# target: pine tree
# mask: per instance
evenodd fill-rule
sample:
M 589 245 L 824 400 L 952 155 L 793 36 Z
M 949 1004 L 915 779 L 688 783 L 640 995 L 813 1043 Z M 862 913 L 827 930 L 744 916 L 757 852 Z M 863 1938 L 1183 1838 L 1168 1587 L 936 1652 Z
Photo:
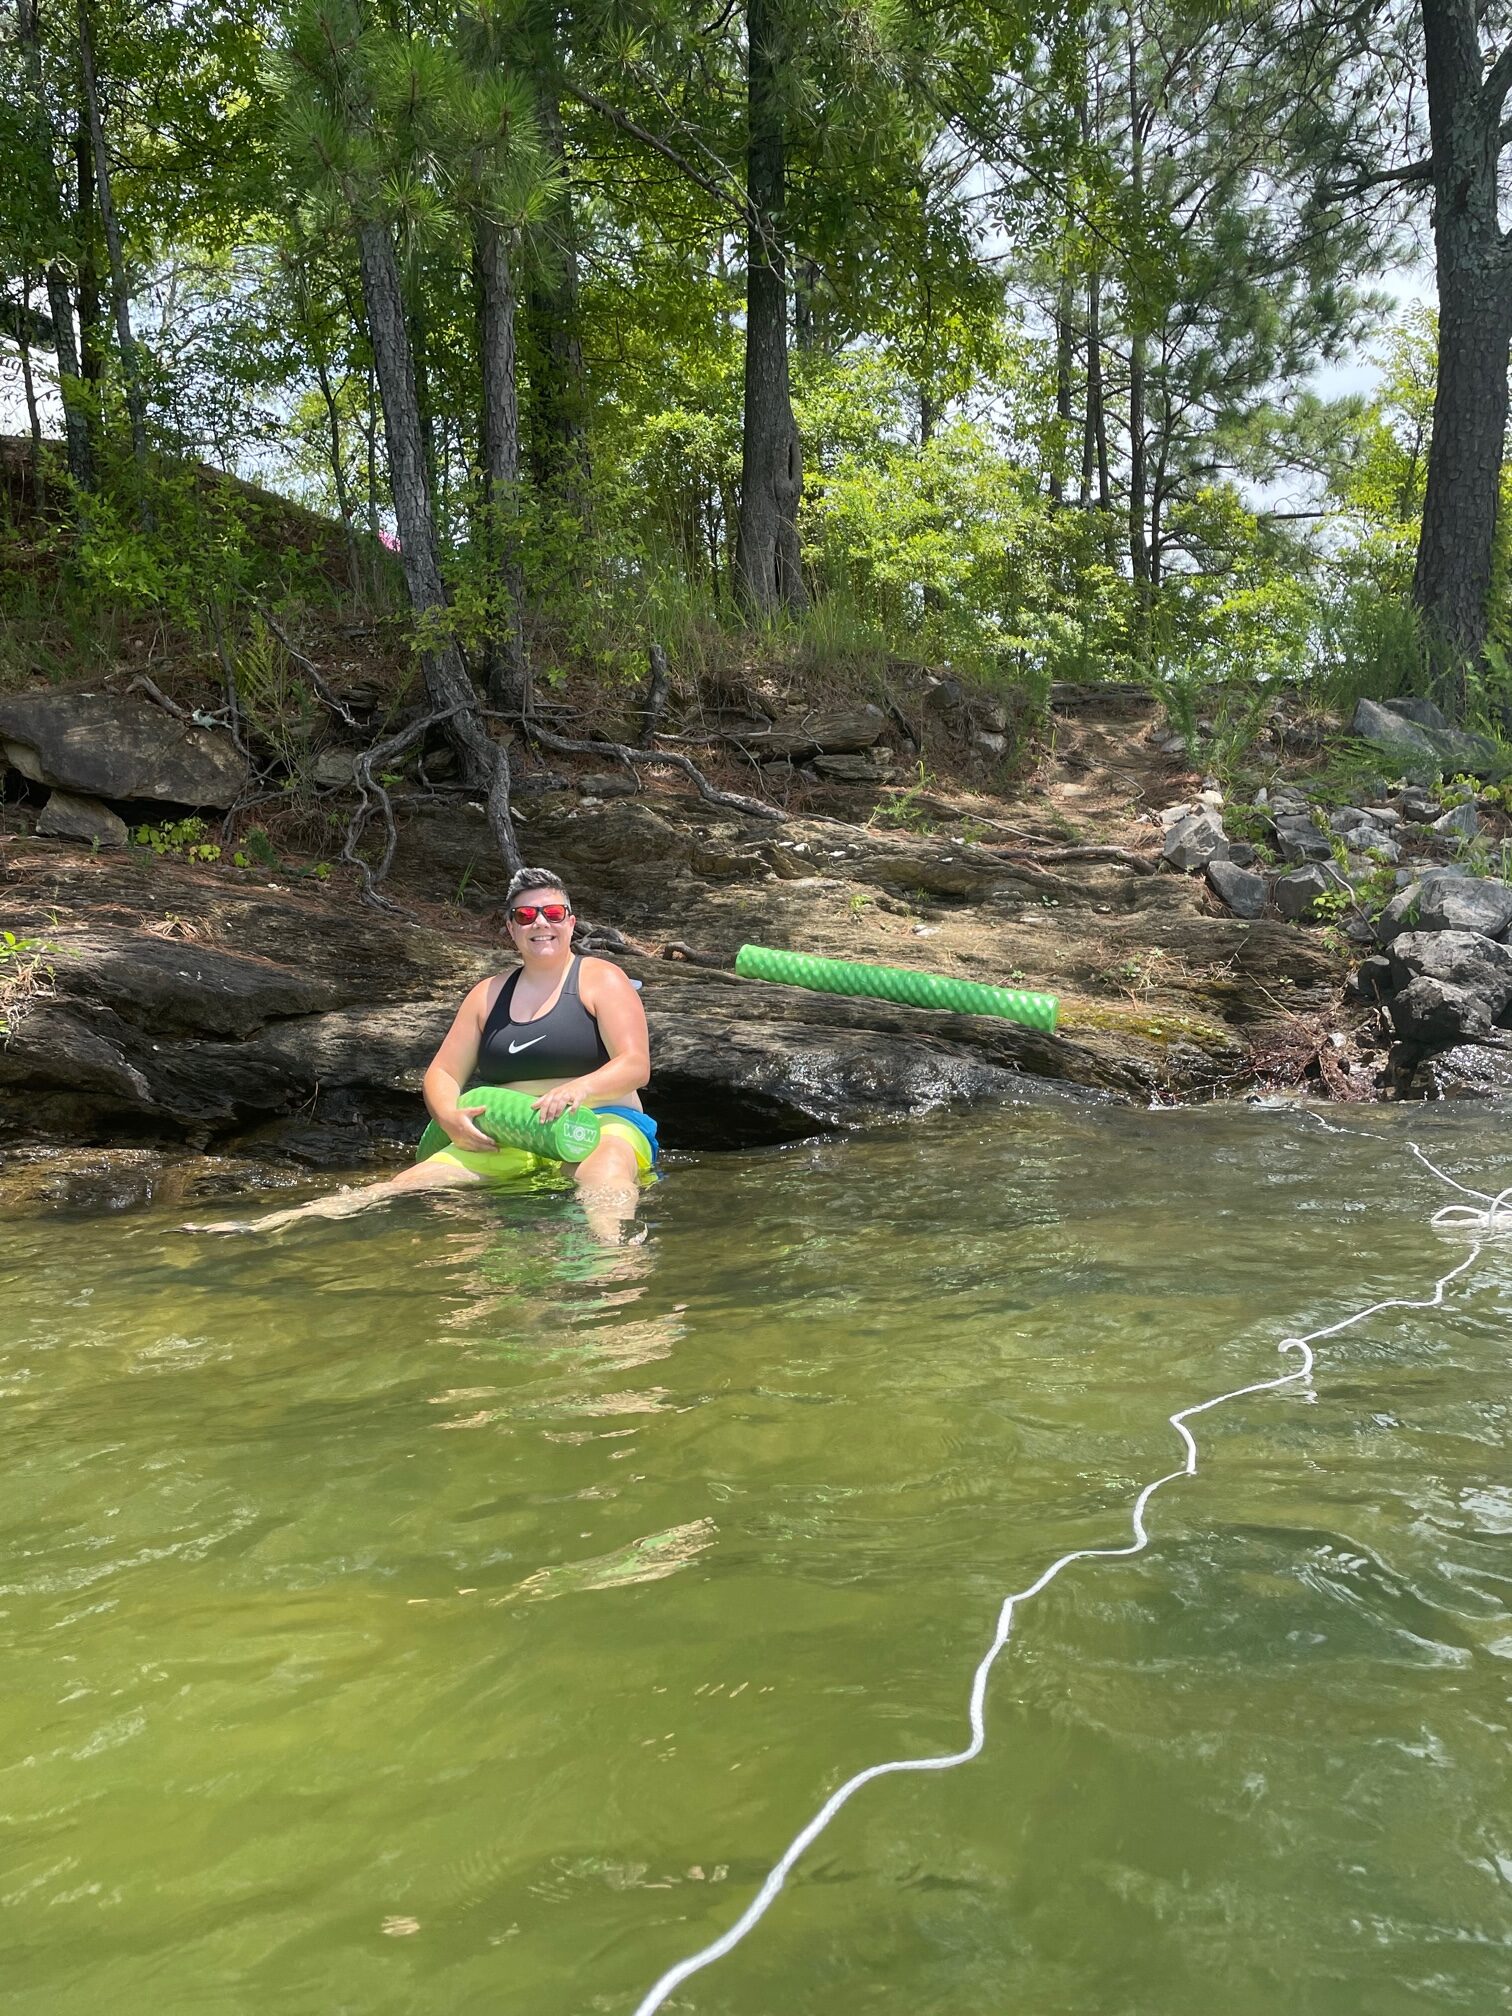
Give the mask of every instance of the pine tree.
M 396 132 L 427 103 L 418 72 L 432 52 L 424 42 L 375 30 L 347 0 L 309 7 L 296 21 L 284 54 L 285 117 L 291 155 L 315 194 L 355 237 L 364 308 L 381 403 L 402 564 L 419 636 L 421 661 L 430 700 L 455 745 L 466 781 L 487 792 L 489 822 L 502 858 L 512 871 L 521 861 L 511 818 L 508 756 L 487 734 L 450 620 L 395 234 L 402 213 L 425 212 L 433 196 L 414 176 L 406 145 L 396 144 Z

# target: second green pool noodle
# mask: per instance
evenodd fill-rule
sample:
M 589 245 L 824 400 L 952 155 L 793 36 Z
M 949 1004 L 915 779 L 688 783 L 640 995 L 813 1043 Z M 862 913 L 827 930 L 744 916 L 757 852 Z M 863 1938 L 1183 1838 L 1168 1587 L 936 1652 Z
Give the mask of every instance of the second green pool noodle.
M 1050 1033 L 1056 1028 L 1059 1000 L 1052 994 L 1008 989 L 910 969 L 828 959 L 809 954 L 745 945 L 736 956 L 736 972 L 743 977 L 782 983 L 827 993 L 875 998 L 913 1006 L 1000 1017 Z
M 483 1086 L 467 1089 L 458 1104 L 465 1107 L 482 1105 L 484 1110 L 473 1123 L 499 1145 L 517 1148 L 541 1157 L 568 1163 L 580 1162 L 592 1152 L 600 1138 L 600 1117 L 589 1108 L 568 1109 L 553 1122 L 545 1125 L 537 1118 L 531 1096 L 504 1088 Z M 423 1161 L 450 1144 L 446 1132 L 433 1120 L 428 1123 L 417 1146 L 416 1161 Z

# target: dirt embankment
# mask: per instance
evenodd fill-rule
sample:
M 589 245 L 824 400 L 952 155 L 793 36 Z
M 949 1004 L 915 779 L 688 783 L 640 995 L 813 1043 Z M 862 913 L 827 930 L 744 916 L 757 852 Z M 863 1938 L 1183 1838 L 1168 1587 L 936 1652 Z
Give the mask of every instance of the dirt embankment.
M 1154 708 L 1141 694 L 1095 690 L 1062 698 L 1051 747 L 1029 783 L 1011 796 L 936 782 L 864 792 L 855 816 L 749 817 L 707 804 L 679 777 L 648 784 L 591 773 L 526 779 L 517 806 L 526 856 L 559 869 L 572 885 L 586 934 L 643 982 L 656 1071 L 649 1100 L 673 1149 L 779 1142 L 983 1098 L 1103 1097 L 1170 1101 L 1240 1092 L 1270 1060 L 1298 1075 L 1322 1042 L 1343 967 L 1315 930 L 1232 916 L 1195 877 L 1160 870 L 1160 808 L 1201 782 L 1153 744 Z M 366 907 L 340 875 L 324 881 L 281 867 L 208 865 L 135 845 L 96 848 L 36 834 L 23 810 L 3 848 L 4 926 L 31 947 L 7 963 L 10 1033 L 0 1053 L 0 1116 L 12 1198 L 71 1191 L 79 1166 L 124 1198 L 165 1179 L 200 1192 L 320 1166 L 354 1166 L 402 1157 L 416 1133 L 418 1077 L 465 986 L 496 966 L 503 881 L 480 807 L 396 791 L 400 841 L 386 890 L 408 917 Z M 1057 1033 L 738 981 L 733 956 L 745 941 L 935 971 L 1060 995 Z

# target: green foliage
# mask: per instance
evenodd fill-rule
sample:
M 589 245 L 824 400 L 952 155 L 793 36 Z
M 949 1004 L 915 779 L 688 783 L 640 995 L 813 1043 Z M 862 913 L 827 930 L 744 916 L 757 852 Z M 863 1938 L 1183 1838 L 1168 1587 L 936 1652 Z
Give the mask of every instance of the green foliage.
M 1264 696 L 1283 684 L 1339 709 L 1361 695 L 1426 691 L 1429 667 L 1408 600 L 1439 359 L 1432 316 L 1411 309 L 1384 340 L 1374 395 L 1325 402 L 1306 383 L 1381 313 L 1362 289 L 1389 249 L 1369 205 L 1319 201 L 1319 187 L 1357 141 L 1350 85 L 1328 92 L 1307 23 L 1281 34 L 1265 10 L 900 9 L 884 0 L 780 8 L 774 87 L 788 169 L 779 237 L 790 256 L 793 400 L 802 446 L 805 615 L 754 624 L 737 611 L 732 575 L 742 477 L 750 127 L 748 15 L 492 5 L 376 11 L 363 0 L 303 0 L 278 10 L 142 8 L 93 0 L 104 100 L 149 410 L 147 473 L 133 459 L 108 304 L 84 319 L 97 489 L 74 498 L 56 456 L 21 556 L 0 557 L 0 682 L 104 662 L 129 623 L 171 627 L 207 667 L 218 617 L 248 723 L 301 791 L 316 704 L 254 615 L 256 605 L 343 594 L 362 612 L 397 601 L 401 571 L 378 542 L 393 512 L 357 234 L 374 226 L 395 252 L 448 599 L 412 637 L 418 650 L 454 638 L 475 662 L 521 617 L 543 686 L 584 670 L 610 686 L 641 678 L 648 638 L 665 645 L 682 681 L 755 659 L 881 690 L 899 658 L 1043 696 L 1052 680 L 1139 675 L 1225 782 L 1258 770 Z M 10 337 L 27 330 L 45 384 L 48 263 L 73 286 L 107 272 L 96 201 L 78 194 L 77 18 L 56 7 L 42 13 L 37 101 L 18 66 L 0 94 L 0 246 Z M 506 237 L 519 307 L 521 475 L 484 485 L 477 251 L 491 231 Z M 1512 723 L 1512 507 L 1502 513 L 1492 644 L 1469 689 L 1469 716 L 1498 734 Z M 205 463 L 257 478 L 326 515 L 287 538 L 247 489 L 205 478 Z M 1258 505 L 1301 481 L 1327 514 L 1316 527 Z M 547 382 L 557 370 L 576 440 L 563 481 Z
M 1382 775 L 1383 754 L 1372 745 L 1349 738 L 1341 738 L 1330 746 L 1327 762 L 1317 770 L 1296 781 L 1316 806 L 1364 805 L 1379 801 L 1383 791 L 1392 781 Z
M 1322 892 L 1312 901 L 1311 914 L 1315 920 L 1327 923 L 1338 923 L 1355 908 L 1354 899 L 1349 889 L 1331 888 Z
M 27 1003 L 38 995 L 49 991 L 55 968 L 56 948 L 40 936 L 21 936 L 7 929 L 0 931 L 0 1043 L 9 1039 Z
M 935 783 L 921 759 L 917 764 L 914 781 L 896 795 L 880 800 L 867 821 L 868 825 L 892 826 L 921 833 L 933 830 L 934 817 L 920 801 Z
M 1229 838 L 1252 844 L 1259 844 L 1267 840 L 1271 830 L 1271 822 L 1263 807 L 1228 802 L 1223 809 L 1223 826 Z
M 206 823 L 194 816 L 156 826 L 141 824 L 131 834 L 132 845 L 152 851 L 155 856 L 168 856 L 204 865 L 221 860 L 221 846 L 206 839 Z

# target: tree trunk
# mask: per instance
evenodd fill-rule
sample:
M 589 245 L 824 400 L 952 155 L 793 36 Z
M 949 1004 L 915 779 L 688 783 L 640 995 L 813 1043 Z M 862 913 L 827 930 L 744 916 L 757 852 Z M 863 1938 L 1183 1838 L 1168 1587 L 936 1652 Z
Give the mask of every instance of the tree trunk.
M 17 332 L 17 339 L 33 454 L 33 495 L 38 513 L 45 512 L 47 499 L 47 470 L 46 455 L 37 400 L 28 327 L 32 276 L 28 273 L 22 276 L 21 299 L 22 314 Z
M 93 160 L 95 188 L 109 261 L 113 310 L 122 362 L 124 388 L 141 491 L 142 522 L 150 528 L 153 516 L 147 492 L 148 460 L 145 395 L 139 350 L 130 325 L 130 299 L 120 230 L 113 203 L 111 176 L 99 97 L 89 0 L 79 0 L 77 15 L 83 89 Z
M 1085 511 L 1091 506 L 1101 402 L 1100 335 L 1098 324 L 1100 285 L 1098 276 L 1094 273 L 1089 280 L 1086 303 L 1087 317 L 1087 338 L 1084 405 L 1078 506 Z
M 1441 699 L 1456 716 L 1464 710 L 1466 674 L 1486 643 L 1499 490 L 1508 410 L 1508 370 L 1512 339 L 1512 246 L 1497 219 L 1500 130 L 1512 69 L 1511 51 L 1484 77 L 1475 0 L 1421 0 L 1434 186 L 1434 229 L 1439 305 L 1438 370 L 1422 522 L 1413 587 Z
M 1111 519 L 1112 509 L 1111 467 L 1104 388 L 1101 330 L 1101 275 L 1095 273 L 1090 283 L 1088 305 L 1088 421 L 1094 447 L 1097 482 L 1096 500 L 1098 508 Z
M 807 606 L 796 521 L 802 486 L 801 446 L 791 404 L 788 345 L 788 303 L 783 245 L 785 194 L 785 128 L 782 75 L 788 52 L 782 0 L 749 0 L 747 26 L 748 144 L 747 162 L 748 240 L 742 479 L 736 559 L 736 591 L 746 607 L 761 614 Z
M 1049 493 L 1052 503 L 1059 505 L 1064 502 L 1066 484 L 1065 479 L 1072 437 L 1072 378 L 1074 355 L 1074 333 L 1073 328 L 1074 298 L 1072 278 L 1068 271 L 1063 276 L 1058 289 L 1056 317 L 1056 433 L 1051 460 Z
M 1146 342 L 1138 304 L 1132 286 L 1127 290 L 1130 325 L 1129 429 L 1130 441 L 1130 477 L 1128 517 L 1131 570 L 1137 593 L 1149 583 L 1149 549 L 1147 541 Z M 1128 71 L 1131 197 L 1136 218 L 1141 215 L 1144 195 L 1143 112 L 1138 83 L 1139 36 L 1132 16 L 1129 25 Z
M 794 292 L 794 312 L 793 317 L 795 346 L 801 351 L 812 351 L 818 347 L 818 335 L 814 304 L 819 282 L 819 267 L 814 260 L 799 261 Z
M 367 373 L 367 407 L 365 427 L 366 497 L 368 529 L 375 542 L 380 540 L 381 525 L 377 473 L 377 438 L 379 414 L 379 405 L 374 369 L 370 363 Z
M 530 671 L 523 634 L 524 585 L 516 530 L 520 460 L 516 341 L 516 306 L 508 232 L 481 214 L 475 221 L 474 238 L 482 391 L 482 450 L 485 536 L 497 587 L 495 624 L 487 641 L 487 673 L 490 698 L 497 707 L 525 714 L 531 708 Z
M 438 468 L 434 409 L 431 396 L 427 327 L 423 307 L 417 297 L 418 285 L 412 272 L 406 312 L 406 327 L 410 345 L 418 421 L 423 452 L 427 490 L 433 504 L 438 492 Z
M 1148 528 L 1148 452 L 1146 410 L 1147 338 L 1143 323 L 1143 307 L 1132 267 L 1125 290 L 1130 334 L 1129 385 L 1129 487 L 1127 517 L 1131 574 L 1134 588 L 1134 649 L 1137 666 L 1143 668 L 1148 658 L 1152 590 Z M 1144 164 L 1144 109 L 1140 95 L 1138 67 L 1142 32 L 1131 8 L 1128 25 L 1128 98 L 1131 199 L 1137 230 L 1142 230 L 1145 189 Z
M 541 144 L 557 179 L 541 232 L 552 249 L 550 268 L 534 265 L 525 299 L 530 422 L 528 437 L 530 474 L 538 490 L 556 496 L 573 516 L 587 522 L 591 473 L 586 429 L 587 407 L 580 315 L 576 223 L 567 165 L 561 107 L 554 80 L 557 61 L 554 43 L 540 50 L 536 107 Z
M 445 728 L 458 754 L 464 781 L 488 792 L 488 815 L 497 847 L 512 874 L 521 864 L 509 806 L 509 767 L 506 752 L 489 737 L 455 639 L 447 634 L 449 613 L 442 577 L 398 261 L 386 223 L 368 218 L 357 225 L 360 272 L 388 450 L 390 483 L 399 531 L 402 566 L 421 641 L 421 663 L 432 707 L 453 710 Z
M 77 281 L 80 374 L 86 385 L 97 390 L 91 418 L 99 411 L 98 389 L 104 382 L 107 347 L 102 335 L 104 319 L 99 290 L 98 227 L 91 145 L 86 123 L 76 126 L 73 141 L 76 179 L 75 240 L 78 248 Z
M 64 417 L 67 458 L 70 477 L 80 492 L 93 488 L 93 460 L 87 400 L 84 395 L 75 338 L 73 302 L 63 269 L 55 258 L 46 267 L 44 276 Z M 57 242 L 64 237 L 62 200 L 55 174 L 55 138 L 45 93 L 41 59 L 40 28 L 35 0 L 19 0 L 18 35 L 25 54 L 26 85 L 34 139 L 44 170 L 40 183 L 44 229 Z
M 310 346 L 318 385 L 326 415 L 330 466 L 347 548 L 352 592 L 356 597 L 362 593 L 362 571 L 349 488 L 345 471 L 339 411 L 331 384 L 323 340 L 311 337 Z

